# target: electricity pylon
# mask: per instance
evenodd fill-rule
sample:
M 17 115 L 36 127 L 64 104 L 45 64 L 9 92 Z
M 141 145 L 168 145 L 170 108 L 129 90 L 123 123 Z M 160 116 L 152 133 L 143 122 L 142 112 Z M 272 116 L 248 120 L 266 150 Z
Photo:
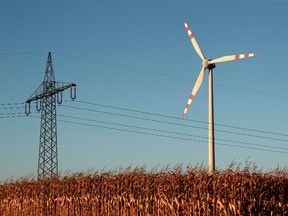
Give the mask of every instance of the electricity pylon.
M 56 112 L 56 102 L 61 105 L 62 101 L 62 92 L 70 87 L 70 95 L 72 100 L 76 98 L 76 83 L 67 83 L 59 82 L 55 81 L 54 74 L 51 52 L 49 52 L 48 55 L 44 80 L 34 93 L 28 99 L 25 104 L 25 112 L 28 116 L 30 113 L 30 104 L 32 101 L 36 101 L 36 110 L 41 113 L 40 140 L 39 148 L 38 167 L 38 180 L 46 177 L 58 176 L 58 164 L 57 141 L 57 135 Z

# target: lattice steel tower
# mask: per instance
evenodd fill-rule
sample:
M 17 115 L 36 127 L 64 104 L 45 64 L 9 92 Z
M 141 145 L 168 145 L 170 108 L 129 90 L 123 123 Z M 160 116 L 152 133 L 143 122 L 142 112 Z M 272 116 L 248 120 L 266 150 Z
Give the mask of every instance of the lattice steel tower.
M 39 148 L 38 167 L 38 178 L 57 176 L 58 174 L 57 132 L 56 111 L 56 103 L 61 104 L 62 102 L 62 92 L 70 87 L 70 95 L 72 100 L 76 98 L 76 84 L 72 83 L 67 83 L 59 82 L 55 81 L 54 74 L 51 52 L 49 52 L 48 55 L 44 80 L 41 84 L 37 89 L 26 102 L 25 107 L 25 112 L 28 116 L 30 113 L 30 104 L 32 101 L 36 101 L 36 110 L 41 113 L 40 140 Z

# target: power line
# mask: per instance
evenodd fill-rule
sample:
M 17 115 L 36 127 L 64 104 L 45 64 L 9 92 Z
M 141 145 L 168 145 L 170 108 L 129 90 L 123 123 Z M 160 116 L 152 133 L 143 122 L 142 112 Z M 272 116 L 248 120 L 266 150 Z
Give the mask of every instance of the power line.
M 0 52 L 1 55 L 16 55 L 31 54 L 44 54 L 45 52 L 45 54 L 48 52 L 38 51 L 39 52 L 31 51 L 25 51 L 21 52 Z
M 191 134 L 176 132 L 175 131 L 161 130 L 152 128 L 148 128 L 140 126 L 129 125 L 120 123 L 110 122 L 98 120 L 87 118 L 78 117 L 66 115 L 58 114 L 57 116 L 63 117 L 66 118 L 70 118 L 78 120 L 93 122 L 99 123 L 112 125 L 114 126 L 129 127 L 129 128 L 145 130 L 156 132 L 165 133 L 176 135 L 185 136 L 194 137 L 207 140 L 207 136 L 202 136 Z M 216 138 L 215 140 L 227 142 L 229 142 L 241 144 L 255 146 L 268 148 L 272 148 L 284 150 L 288 150 L 288 148 L 284 147 L 275 146 L 259 144 L 245 142 L 232 140 L 220 139 Z
M 169 115 L 162 114 L 144 111 L 126 108 L 108 105 L 103 104 L 84 101 L 75 100 L 76 103 L 80 103 L 90 105 L 108 108 L 124 111 L 137 113 L 154 116 L 172 119 L 175 120 L 180 120 L 186 122 L 190 122 L 203 124 L 208 125 L 208 122 L 204 121 L 188 119 L 182 119 L 182 118 Z M 80 107 L 71 106 L 65 105 L 61 105 L 70 108 L 83 110 L 92 112 L 96 112 L 104 114 L 114 115 L 122 117 L 134 118 L 135 119 L 155 122 L 180 126 L 187 127 L 191 127 L 199 129 L 203 129 L 207 130 L 207 128 L 198 126 L 184 124 L 159 120 L 147 118 L 136 116 L 127 115 L 115 113 L 91 109 Z M 214 124 L 217 126 L 229 128 L 233 129 L 266 134 L 279 136 L 288 137 L 288 135 L 286 134 L 267 131 L 256 129 L 247 128 L 230 125 L 220 124 Z M 282 139 L 256 135 L 231 131 L 216 129 L 216 131 L 226 133 L 234 134 L 238 135 L 249 136 L 258 138 L 269 139 L 286 142 L 288 141 L 287 139 Z M 0 104 L 0 106 L 11 106 L 9 107 L 0 107 L 0 109 L 11 109 L 24 108 L 17 105 L 25 103 L 7 103 L 5 104 Z M 21 114 L 19 113 L 3 113 L 2 115 Z M 11 105 L 15 105 L 13 108 Z
M 76 102 L 91 105 L 114 109 L 126 111 L 138 113 L 150 115 L 161 117 L 163 117 L 178 120 L 184 120 L 186 121 L 199 123 L 208 125 L 208 122 L 206 121 L 194 120 L 185 118 L 185 119 L 178 117 L 162 114 L 149 112 L 131 109 L 120 107 L 113 106 L 90 102 L 84 101 L 74 100 L 74 102 Z M 274 135 L 283 136 L 288 137 L 288 134 L 279 133 L 261 130 L 248 128 L 241 127 L 223 124 L 217 124 L 217 123 L 214 125 L 218 126 L 236 129 L 239 130 L 243 130 L 255 132 L 264 133 Z
M 169 134 L 183 136 L 194 137 L 207 140 L 207 136 L 202 136 L 184 133 L 172 131 L 155 129 L 153 128 L 148 128 L 139 126 L 123 124 L 121 123 L 110 122 L 98 120 L 91 119 L 89 118 L 85 118 L 73 116 L 58 114 L 56 115 L 62 117 L 66 118 L 70 118 L 83 121 L 87 121 L 99 123 L 103 124 L 107 124 L 115 126 L 127 127 L 131 128 L 136 129 L 146 130 L 161 133 L 167 133 Z M 217 138 L 215 140 L 217 141 L 233 143 L 241 144 L 251 146 L 253 146 L 265 148 L 271 148 L 281 150 L 288 150 L 288 148 L 284 147 L 275 146 L 259 144 L 252 143 L 234 140 L 221 139 Z M 4 118 L 21 117 L 26 117 L 26 115 L 25 115 L 20 112 L 18 113 L 9 113 L 1 114 L 2 116 L 0 118 Z
M 123 65 L 107 62 L 85 58 L 68 54 L 62 53 L 54 52 L 55 55 L 63 56 L 66 57 L 80 60 L 82 61 L 91 62 L 95 63 L 124 69 L 143 73 L 156 75 L 159 76 L 166 77 L 183 80 L 190 81 L 195 81 L 195 79 L 191 79 L 183 77 L 166 74 L 148 70 L 138 68 L 129 66 Z M 256 94 L 267 95 L 274 97 L 278 97 L 288 99 L 288 96 L 281 95 L 277 94 L 273 94 L 250 89 L 246 89 L 242 88 L 229 86 L 221 84 L 216 84 L 216 83 L 213 85 L 225 88 L 234 89 L 239 91 L 243 91 L 252 93 Z M 48 52 L 38 51 L 40 52 L 25 51 L 27 52 L 1 52 L 0 54 L 3 55 L 13 55 L 32 54 L 43 54 Z
M 57 53 L 57 52 L 54 54 L 70 58 L 77 59 L 82 61 L 91 62 L 95 63 L 124 69 L 128 70 L 135 71 L 142 73 L 150 74 L 159 76 L 166 77 L 183 80 L 190 81 L 196 81 L 195 79 L 191 79 L 183 77 L 166 74 L 148 70 L 138 68 L 124 65 L 121 65 L 113 63 L 96 60 L 90 59 L 72 55 L 61 53 Z M 278 97 L 288 99 L 288 96 L 281 95 L 258 91 L 250 89 L 246 89 L 242 88 L 229 86 L 225 85 L 219 84 L 214 83 L 214 86 L 217 86 L 225 88 L 234 89 L 239 91 L 243 91 L 252 93 L 256 94 L 267 95 L 274 97 Z
M 79 57 L 67 54 L 59 53 L 54 53 L 54 54 L 62 56 L 67 57 L 84 61 L 91 62 L 108 66 L 117 67 L 115 68 L 120 68 L 128 70 L 135 71 L 142 73 L 151 74 L 166 77 L 183 80 L 188 80 L 190 81 L 194 79 L 190 79 L 178 76 L 170 75 L 148 70 L 138 68 L 129 66 L 121 65 L 118 64 L 101 61 L 89 59 L 87 58 Z
M 16 106 L 14 107 L 0 107 L 0 110 L 15 109 L 17 109 L 22 108 L 23 110 L 24 106 L 18 107 L 20 106 Z
M 26 115 L 24 114 L 20 115 L 22 114 L 13 114 L 15 115 L 12 114 L 10 115 L 8 115 L 0 116 L 0 119 L 9 118 L 22 117 L 26 117 Z
M 0 105 L 1 106 L 5 106 L 18 105 L 22 105 L 20 104 L 24 105 L 24 103 L 3 103 L 1 104 Z
M 22 112 L 15 112 L 17 113 L 13 112 L 15 113 L 0 113 L 0 115 L 12 115 L 25 114 Z
M 147 118 L 136 116 L 122 114 L 111 112 L 96 110 L 88 108 L 79 107 L 66 105 L 61 105 L 64 107 L 81 110 L 84 111 L 94 112 L 111 115 L 129 118 L 133 118 L 133 119 L 149 121 L 159 123 L 174 125 L 185 127 L 195 128 L 200 129 L 207 130 L 207 128 L 198 126 L 185 124 L 172 122 L 159 120 L 148 118 Z M 227 133 L 236 135 L 247 136 L 257 138 L 267 139 L 271 140 L 284 142 L 288 142 L 288 140 L 287 139 L 273 138 L 274 137 L 261 136 L 253 134 L 242 133 L 231 131 L 215 129 L 215 131 L 217 131 L 223 133 Z
M 101 125 L 90 124 L 88 123 L 70 121 L 62 120 L 57 120 L 60 122 L 75 124 L 85 126 L 96 127 L 100 128 L 120 131 L 146 135 L 150 135 L 155 136 L 188 141 L 202 142 L 206 143 L 207 136 L 202 136 L 184 133 L 172 131 L 155 129 L 153 128 L 149 128 L 138 126 L 112 122 L 103 121 L 86 118 L 64 115 L 57 115 L 66 118 L 70 118 L 83 121 L 100 123 L 101 124 L 107 124 L 115 126 L 126 127 L 141 130 L 141 131 L 130 130 L 121 128 L 109 127 Z M 250 149 L 266 151 L 274 152 L 279 153 L 287 153 L 286 151 L 288 148 L 276 146 L 266 145 L 246 142 L 234 140 L 220 139 L 215 139 L 217 145 L 220 145 L 233 147 Z M 27 117 L 21 112 L 16 113 L 2 113 L 0 117 L 1 118 Z M 100 111 L 79 107 L 75 107 L 64 105 L 62 106 L 84 110 L 93 111 L 104 113 Z M 182 126 L 190 127 L 194 127 L 202 129 L 208 129 L 206 128 L 189 125 L 179 124 Z M 162 123 L 168 123 L 180 126 L 177 123 L 154 120 L 154 121 Z M 116 113 L 104 112 L 105 114 L 114 114 L 126 117 L 127 115 L 118 114 Z M 139 117 L 133 116 L 128 116 L 129 117 L 134 117 L 138 119 L 144 119 Z M 271 139 L 280 141 L 278 139 L 268 137 Z M 153 133 L 149 132 L 144 132 L 143 130 L 154 132 Z M 169 135 L 161 134 L 159 133 L 173 134 Z M 35 118 L 40 118 L 35 116 L 31 116 Z M 193 138 L 186 138 L 188 137 L 195 137 Z M 222 142 L 229 142 L 230 144 L 226 143 Z M 146 121 L 148 118 L 144 118 Z M 148 120 L 153 120 L 152 118 Z M 237 143 L 235 144 L 231 144 L 232 143 Z M 247 135 L 251 136 L 250 134 Z
M 153 133 L 140 131 L 131 130 L 120 128 L 111 127 L 100 125 L 91 124 L 78 122 L 73 121 L 61 120 L 57 120 L 57 122 L 60 122 L 72 124 L 84 126 L 95 127 L 105 129 L 118 131 L 125 132 L 133 133 L 137 134 L 154 136 L 166 138 L 182 140 L 187 141 L 191 141 L 205 143 L 208 141 L 194 139 L 190 138 L 179 137 L 168 135 L 161 134 L 157 133 Z M 280 153 L 287 154 L 288 152 L 277 150 L 268 149 L 262 148 L 258 148 L 249 146 L 243 146 L 231 144 L 216 142 L 217 146 L 218 145 L 233 147 L 248 149 L 252 149 L 256 150 L 272 152 L 276 153 Z M 37 118 L 41 118 L 39 117 L 30 115 L 29 117 Z
M 277 94 L 275 94 L 264 92 L 259 91 L 250 89 L 246 89 L 242 88 L 229 86 L 221 84 L 214 84 L 217 86 L 225 88 L 234 89 L 236 90 L 248 92 L 256 94 L 267 95 L 275 97 L 279 97 L 281 98 L 288 99 L 288 96 L 281 95 Z

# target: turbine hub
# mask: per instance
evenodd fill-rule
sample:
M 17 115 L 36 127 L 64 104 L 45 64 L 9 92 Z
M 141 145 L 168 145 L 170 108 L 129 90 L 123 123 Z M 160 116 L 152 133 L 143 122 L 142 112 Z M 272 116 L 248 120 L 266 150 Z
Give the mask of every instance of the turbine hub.
M 202 65 L 204 68 L 208 68 L 209 64 L 208 65 L 208 61 L 209 60 L 205 59 L 202 61 Z
M 202 65 L 204 68 L 211 69 L 215 68 L 217 66 L 213 63 L 214 64 L 209 64 L 209 61 L 211 61 L 211 59 L 207 60 L 209 59 L 204 59 L 202 63 Z

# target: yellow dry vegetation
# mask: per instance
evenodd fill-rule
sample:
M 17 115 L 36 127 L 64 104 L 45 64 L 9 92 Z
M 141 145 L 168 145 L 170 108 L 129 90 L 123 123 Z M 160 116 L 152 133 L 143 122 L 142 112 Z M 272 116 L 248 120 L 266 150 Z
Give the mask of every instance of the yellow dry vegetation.
M 216 171 L 213 175 L 209 175 L 206 169 L 199 167 L 194 168 L 188 167 L 185 171 L 178 165 L 176 168 L 148 172 L 143 168 L 128 169 L 123 171 L 108 172 L 82 173 L 42 180 L 22 179 L 15 181 L 7 181 L 0 184 L 0 216 L 7 216 L 25 215 L 34 216 L 48 215 L 59 216 L 65 215 L 74 216 L 116 216 L 131 216 L 166 215 L 173 216 L 198 215 L 288 215 L 288 172 L 284 170 L 279 170 L 267 173 L 248 169 L 236 170 L 228 169 L 221 171 Z

